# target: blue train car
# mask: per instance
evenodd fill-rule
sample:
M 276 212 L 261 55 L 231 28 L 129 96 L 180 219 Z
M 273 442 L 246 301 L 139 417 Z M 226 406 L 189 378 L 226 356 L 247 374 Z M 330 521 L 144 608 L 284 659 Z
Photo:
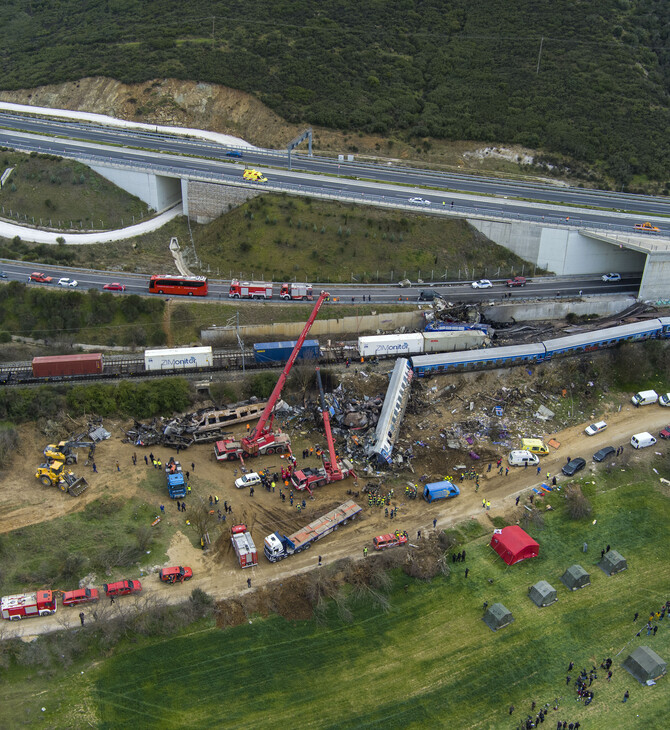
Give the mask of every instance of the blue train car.
M 413 370 L 418 377 L 424 377 L 440 373 L 457 372 L 465 370 L 476 369 L 508 367 L 543 360 L 545 356 L 545 346 L 541 343 L 524 345 L 486 348 L 475 350 L 415 356 L 410 358 Z
M 295 346 L 297 341 L 285 341 L 283 342 L 259 343 L 254 345 L 254 357 L 257 363 L 272 364 L 278 364 L 286 362 L 290 356 Z M 305 340 L 297 357 L 298 360 L 318 360 L 320 356 L 320 349 L 318 340 Z
M 662 336 L 660 319 L 647 321 L 618 326 L 596 331 L 591 331 L 569 336 L 544 341 L 547 359 L 555 355 L 574 354 L 596 350 L 614 346 L 624 341 L 638 341 Z

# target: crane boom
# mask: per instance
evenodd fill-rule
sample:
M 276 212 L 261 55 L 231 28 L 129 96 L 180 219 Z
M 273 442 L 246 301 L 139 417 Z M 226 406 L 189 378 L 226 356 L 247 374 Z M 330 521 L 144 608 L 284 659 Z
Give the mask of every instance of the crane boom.
M 330 463 L 327 463 L 324 458 L 324 467 L 329 476 L 336 480 L 340 480 L 343 478 L 341 469 L 338 463 L 336 455 L 330 422 L 330 415 L 329 410 L 325 401 L 323 386 L 319 366 L 316 370 L 317 381 L 319 389 L 321 406 L 325 432 L 326 436 Z
M 329 292 L 321 291 L 320 295 L 314 306 L 313 310 L 305 325 L 283 370 L 275 386 L 264 410 L 256 426 L 248 436 L 242 439 L 242 445 L 245 452 L 253 456 L 258 450 L 258 439 L 271 430 L 274 416 L 274 408 L 280 396 L 287 378 L 310 329 L 318 314 L 320 307 L 329 296 Z

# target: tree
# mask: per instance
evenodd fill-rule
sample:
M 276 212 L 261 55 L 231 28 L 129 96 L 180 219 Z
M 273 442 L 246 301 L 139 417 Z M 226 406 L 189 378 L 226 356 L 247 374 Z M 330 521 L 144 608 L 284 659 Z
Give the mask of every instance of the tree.
M 592 508 L 588 498 L 584 495 L 580 486 L 575 484 L 568 486 L 564 494 L 566 501 L 566 505 L 567 513 L 571 519 L 576 520 L 582 519 L 589 516 L 592 512 Z

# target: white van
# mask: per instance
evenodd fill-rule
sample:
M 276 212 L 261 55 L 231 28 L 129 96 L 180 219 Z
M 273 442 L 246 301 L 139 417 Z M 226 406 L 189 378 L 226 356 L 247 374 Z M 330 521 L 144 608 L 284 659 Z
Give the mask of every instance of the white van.
M 660 395 L 658 400 L 659 404 L 660 405 L 666 407 L 670 407 L 670 393 L 665 393 L 667 394 Z
M 657 439 L 647 432 L 644 432 L 633 435 L 631 439 L 631 446 L 636 449 L 639 449 L 654 445 Z
M 658 400 L 658 394 L 653 390 L 648 390 L 636 393 L 631 399 L 631 401 L 635 406 L 639 406 L 656 403 Z
M 512 450 L 508 456 L 508 463 L 512 466 L 536 466 L 539 462 L 539 457 L 527 450 Z

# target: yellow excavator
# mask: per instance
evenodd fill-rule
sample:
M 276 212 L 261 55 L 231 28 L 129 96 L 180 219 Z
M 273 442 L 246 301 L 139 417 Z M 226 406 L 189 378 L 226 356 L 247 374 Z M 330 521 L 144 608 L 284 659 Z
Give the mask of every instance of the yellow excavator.
M 71 440 L 67 441 L 63 440 L 56 444 L 50 444 L 46 446 L 43 453 L 47 460 L 63 461 L 69 465 L 78 462 L 78 456 L 75 449 L 80 448 L 89 448 L 89 453 L 88 458 L 92 461 L 95 450 L 96 444 L 92 441 Z
M 44 486 L 55 486 L 68 493 L 74 496 L 78 496 L 88 488 L 88 481 L 83 477 L 77 477 L 71 470 L 67 469 L 64 461 L 52 460 L 39 466 L 35 475 L 41 482 Z

